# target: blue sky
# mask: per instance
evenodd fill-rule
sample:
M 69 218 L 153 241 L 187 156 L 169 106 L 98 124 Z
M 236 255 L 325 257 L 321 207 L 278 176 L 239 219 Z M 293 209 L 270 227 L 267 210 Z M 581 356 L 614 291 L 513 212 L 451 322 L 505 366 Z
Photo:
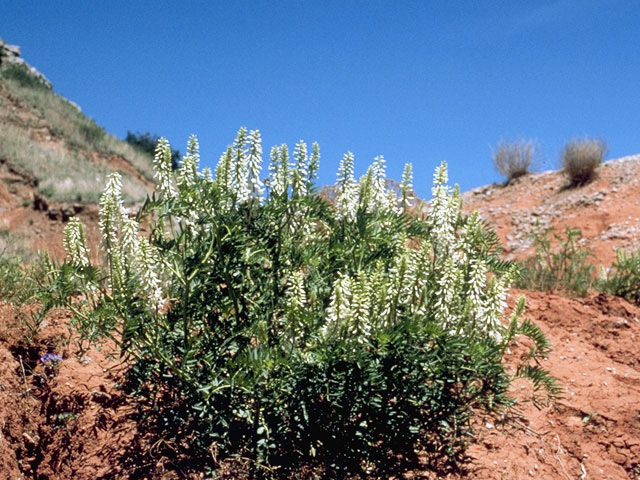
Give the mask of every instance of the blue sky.
M 542 169 L 557 168 L 561 146 L 574 135 L 598 136 L 609 142 L 609 158 L 640 153 L 640 2 L 617 0 L 491 1 L 227 1 L 144 2 L 126 1 L 46 1 L 3 0 L 0 4 L 0 38 L 21 46 L 24 58 L 51 79 L 57 92 L 74 101 L 111 133 L 122 138 L 128 131 L 150 131 L 167 137 L 182 152 L 191 132 L 199 136 L 203 163 L 213 166 L 240 126 L 261 129 L 266 153 L 272 144 L 319 141 L 322 154 L 320 184 L 333 183 L 340 158 L 347 150 L 354 151 L 358 174 L 380 153 L 387 159 L 390 176 L 399 180 L 404 162 L 413 162 L 417 193 L 428 197 L 433 169 L 442 160 L 449 162 L 451 182 L 459 183 L 463 190 L 500 180 L 492 165 L 491 149 L 500 139 L 535 138 L 542 146 Z

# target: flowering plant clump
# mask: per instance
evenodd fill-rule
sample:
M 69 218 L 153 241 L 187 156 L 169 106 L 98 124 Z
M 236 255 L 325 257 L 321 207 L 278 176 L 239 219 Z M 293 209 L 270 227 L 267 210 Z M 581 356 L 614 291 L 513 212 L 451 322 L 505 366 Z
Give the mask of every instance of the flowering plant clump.
M 490 412 L 513 405 L 506 392 L 512 377 L 501 363 L 504 353 L 517 334 L 533 338 L 532 350 L 514 375 L 531 378 L 535 388 L 557 393 L 554 381 L 535 363 L 550 347 L 539 329 L 521 318 L 526 304 L 520 298 L 509 319 L 503 319 L 506 295 L 517 272 L 500 258 L 499 240 L 476 215 L 462 216 L 459 190 L 448 187 L 446 163 L 436 169 L 430 213 L 422 219 L 406 214 L 413 201 L 411 165 L 406 166 L 399 190 L 387 189 L 384 158 L 378 156 L 361 179 L 354 178 L 354 154 L 346 153 L 338 171 L 335 207 L 316 195 L 315 182 L 320 156 L 319 148 L 299 141 L 290 157 L 286 144 L 271 148 L 268 179 L 261 180 L 262 150 L 260 133 L 241 128 L 234 142 L 222 155 L 214 172 L 199 169 L 198 142 L 192 137 L 179 170 L 171 170 L 171 148 L 166 140 L 159 141 L 155 159 L 157 190 L 135 216 L 123 206 L 118 173 L 111 176 L 101 200 L 100 226 L 103 238 L 104 265 L 92 265 L 79 221 L 69 222 L 65 237 L 68 260 L 60 267 L 54 294 L 75 313 L 75 324 L 88 339 L 110 338 L 116 341 L 129 368 L 130 387 L 154 406 L 159 433 L 180 441 L 194 458 L 219 460 L 231 456 L 252 460 L 255 473 L 284 472 L 304 462 L 321 465 L 330 477 L 349 470 L 383 471 L 389 458 L 409 458 L 420 448 L 454 460 L 463 452 L 474 411 Z

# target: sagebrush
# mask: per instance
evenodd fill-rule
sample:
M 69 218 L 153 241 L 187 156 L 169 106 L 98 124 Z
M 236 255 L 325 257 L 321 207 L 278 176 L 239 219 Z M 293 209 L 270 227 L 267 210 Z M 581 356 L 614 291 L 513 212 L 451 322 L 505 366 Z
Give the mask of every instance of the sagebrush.
M 587 138 L 582 138 L 574 139 L 567 143 L 562 153 L 562 163 L 563 171 L 569 182 L 569 186 L 580 186 L 590 182 L 596 177 L 597 169 L 602 162 L 606 149 L 606 144 L 603 140 L 585 137 Z
M 378 157 L 359 181 L 354 178 L 354 156 L 348 152 L 341 162 L 336 188 L 335 208 L 315 194 L 314 180 L 320 159 L 319 146 L 299 142 L 291 154 L 285 144 L 271 148 L 268 186 L 261 181 L 262 150 L 260 133 L 243 129 L 221 157 L 215 172 L 199 169 L 198 142 L 192 137 L 178 171 L 171 169 L 171 147 L 161 139 L 155 161 L 158 189 L 134 217 L 122 206 L 119 175 L 111 175 L 101 201 L 100 227 L 103 235 L 105 265 L 91 265 L 81 222 L 72 220 L 65 231 L 66 263 L 60 266 L 52 296 L 75 312 L 74 326 L 88 339 L 112 338 L 118 344 L 128 365 L 129 388 L 146 400 L 159 435 L 189 456 L 192 468 L 214 468 L 231 456 L 249 461 L 254 475 L 286 475 L 302 464 L 319 466 L 328 478 L 361 471 L 384 473 L 391 459 L 412 459 L 419 448 L 452 462 L 460 458 L 472 432 L 471 421 L 476 411 L 495 412 L 513 405 L 506 391 L 512 378 L 502 363 L 503 353 L 518 334 L 533 338 L 533 348 L 514 374 L 532 379 L 536 391 L 558 394 L 556 383 L 536 362 L 550 351 L 542 331 L 521 317 L 526 304 L 521 297 L 507 323 L 502 323 L 506 297 L 517 270 L 501 260 L 498 237 L 474 215 L 462 216 L 460 192 L 449 187 L 444 163 L 436 170 L 429 216 L 420 219 L 404 213 L 412 204 L 410 165 L 397 192 L 386 188 L 385 159 Z M 148 225 L 149 236 L 140 235 L 139 223 Z
M 513 141 L 500 141 L 492 153 L 495 169 L 509 181 L 527 174 L 538 149 L 537 143 L 531 140 L 522 140 Z

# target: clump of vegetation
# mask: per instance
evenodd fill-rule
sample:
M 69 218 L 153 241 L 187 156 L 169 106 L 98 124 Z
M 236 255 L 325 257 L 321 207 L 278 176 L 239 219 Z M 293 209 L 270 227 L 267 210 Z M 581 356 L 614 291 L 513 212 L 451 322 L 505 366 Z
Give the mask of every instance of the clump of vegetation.
M 388 460 L 413 458 L 419 447 L 452 461 L 460 458 L 472 433 L 471 423 L 475 412 L 495 413 L 514 404 L 506 392 L 512 378 L 502 363 L 504 352 L 518 334 L 532 338 L 533 347 L 514 375 L 531 379 L 539 400 L 559 393 L 555 381 L 536 363 L 550 351 L 542 331 L 527 320 L 521 321 L 526 299 L 520 298 L 506 324 L 501 313 L 517 269 L 501 261 L 498 237 L 484 226 L 477 215 L 462 216 L 459 190 L 448 187 L 445 163 L 435 173 L 429 217 L 411 217 L 404 212 L 411 207 L 411 166 L 407 167 L 398 191 L 387 189 L 384 158 L 378 157 L 359 181 L 354 178 L 354 156 L 347 152 L 340 165 L 334 207 L 316 195 L 314 182 L 320 157 L 318 146 L 299 142 L 291 154 L 285 144 L 271 148 L 268 188 L 261 182 L 262 146 L 259 132 L 242 129 L 222 156 L 213 175 L 208 169 L 199 170 L 198 143 L 193 137 L 178 171 L 171 169 L 171 148 L 166 140 L 159 141 L 155 161 L 158 189 L 134 218 L 122 205 L 120 175 L 112 173 L 102 196 L 100 219 L 106 265 L 91 265 L 81 222 L 72 218 L 65 231 L 67 258 L 50 289 L 52 299 L 74 312 L 74 325 L 88 340 L 113 339 L 128 362 L 129 387 L 147 401 L 158 433 L 178 448 L 185 448 L 193 466 L 230 457 L 248 459 L 254 477 L 266 477 L 303 464 L 320 466 L 327 478 L 343 477 L 347 471 L 384 474 Z M 150 236 L 140 235 L 139 224 L 144 220 L 149 226 Z
M 492 154 L 495 167 L 501 175 L 507 178 L 507 182 L 524 175 L 528 172 L 531 165 L 534 159 L 538 148 L 536 142 L 529 140 L 518 140 L 516 141 L 502 141 L 497 145 Z
M 564 292 L 579 296 L 585 296 L 593 282 L 593 266 L 586 261 L 592 255 L 591 251 L 580 246 L 579 241 L 582 235 L 580 230 L 571 228 L 567 225 L 564 236 L 554 233 L 554 227 L 536 231 L 532 236 L 536 252 L 535 256 L 523 263 L 517 284 L 519 288 L 544 291 L 557 291 Z M 553 249 L 550 235 L 552 234 L 559 247 Z
M 605 292 L 622 297 L 640 306 L 640 251 L 633 254 L 620 249 L 616 253 L 616 260 L 612 265 L 608 272 L 604 273 L 603 277 L 599 282 L 598 287 Z
M 0 300 L 2 301 L 11 303 L 19 297 L 21 291 L 23 291 L 24 273 L 23 269 L 20 264 L 16 259 L 2 255 L 0 258 Z
M 29 70 L 24 64 L 10 63 L 5 63 L 0 69 L 0 78 L 17 82 L 21 87 L 39 90 L 51 91 L 51 89 L 48 85 L 35 75 L 29 71 Z
M 129 144 L 146 153 L 153 157 L 156 147 L 160 139 L 158 135 L 153 135 L 149 132 L 141 133 L 134 133 L 128 130 L 125 141 Z M 175 170 L 179 167 L 180 155 L 180 151 L 172 148 L 171 155 L 171 165 L 173 170 Z
M 40 193 L 55 201 L 70 201 L 95 202 L 99 201 L 100 191 L 108 175 L 111 171 L 107 166 L 95 163 L 80 152 L 70 152 L 59 149 L 49 149 L 32 140 L 25 130 L 8 122 L 0 131 L 0 157 L 7 159 L 38 180 L 38 189 Z M 123 191 L 126 201 L 141 201 L 146 197 L 147 189 L 128 175 L 124 175 L 123 180 Z
M 602 163 L 606 148 L 606 143 L 602 140 L 590 138 L 572 139 L 564 148 L 562 155 L 562 161 L 563 171 L 569 182 L 569 186 L 574 187 L 583 185 L 595 179 L 597 167 Z
M 24 247 L 25 240 L 21 235 L 12 234 L 8 229 L 0 229 L 0 301 L 20 305 L 25 303 L 35 295 L 36 290 L 35 279 L 31 274 L 34 270 L 30 265 L 37 263 L 33 254 Z

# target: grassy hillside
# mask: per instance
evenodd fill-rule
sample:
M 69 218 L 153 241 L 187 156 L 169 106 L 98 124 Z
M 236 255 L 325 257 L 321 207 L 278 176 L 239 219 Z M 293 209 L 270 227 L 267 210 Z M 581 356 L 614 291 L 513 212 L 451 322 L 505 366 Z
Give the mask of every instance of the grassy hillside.
M 84 114 L 76 105 L 57 94 L 31 74 L 23 65 L 5 62 L 0 65 L 0 161 L 34 178 L 39 193 L 53 201 L 92 203 L 97 201 L 109 172 L 119 170 L 123 176 L 123 192 L 127 201 L 141 201 L 153 184 L 151 156 L 112 136 Z

